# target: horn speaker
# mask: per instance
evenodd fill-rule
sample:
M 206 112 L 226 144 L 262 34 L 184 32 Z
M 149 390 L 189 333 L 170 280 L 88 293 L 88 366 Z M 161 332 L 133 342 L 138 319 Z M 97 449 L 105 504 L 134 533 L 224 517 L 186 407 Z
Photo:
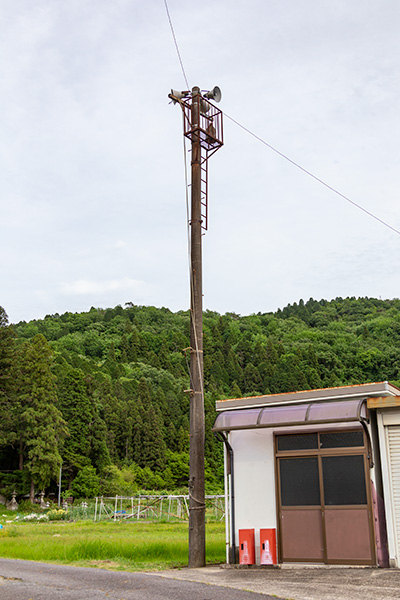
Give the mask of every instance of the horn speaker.
M 204 97 L 214 101 L 218 103 L 219 102 L 221 101 L 222 95 L 220 88 L 217 86 L 215 86 L 212 90 L 204 94 Z
M 171 88 L 171 92 L 170 96 L 173 96 L 177 99 L 171 98 L 173 103 L 176 104 L 178 99 L 180 100 L 184 98 L 188 95 L 188 92 L 186 91 L 179 91 L 172 89 Z

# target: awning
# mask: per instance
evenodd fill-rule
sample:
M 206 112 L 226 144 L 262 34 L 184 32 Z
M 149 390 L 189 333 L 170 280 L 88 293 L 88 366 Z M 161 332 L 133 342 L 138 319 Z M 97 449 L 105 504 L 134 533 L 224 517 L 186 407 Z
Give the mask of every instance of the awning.
M 343 401 L 315 402 L 277 406 L 269 406 L 261 408 L 254 408 L 222 411 L 217 417 L 213 427 L 213 431 L 224 431 L 289 426 L 299 426 L 330 423 L 359 422 L 367 418 L 366 398 Z

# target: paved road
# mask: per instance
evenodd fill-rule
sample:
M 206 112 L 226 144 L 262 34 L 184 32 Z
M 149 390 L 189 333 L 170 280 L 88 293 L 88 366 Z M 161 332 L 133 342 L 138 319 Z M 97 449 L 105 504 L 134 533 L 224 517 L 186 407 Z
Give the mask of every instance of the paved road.
M 298 566 L 294 568 L 285 567 L 281 569 L 229 569 L 217 567 L 163 571 L 158 573 L 140 573 L 116 572 L 93 568 L 81 568 L 15 560 L 0 559 L 0 600 L 217 600 L 400 600 L 400 570 L 392 569 Z
M 282 569 L 230 569 L 215 567 L 207 567 L 203 569 L 186 569 L 160 572 L 160 577 L 170 577 L 227 586 L 293 600 L 400 600 L 400 569 L 390 569 L 336 567 L 314 567 L 302 565 L 294 566 L 285 565 Z
M 278 600 L 272 597 L 208 584 L 161 577 L 153 574 L 139 573 L 116 572 L 92 568 L 83 568 L 55 565 L 26 561 L 0 559 L 0 600 L 170 600 Z

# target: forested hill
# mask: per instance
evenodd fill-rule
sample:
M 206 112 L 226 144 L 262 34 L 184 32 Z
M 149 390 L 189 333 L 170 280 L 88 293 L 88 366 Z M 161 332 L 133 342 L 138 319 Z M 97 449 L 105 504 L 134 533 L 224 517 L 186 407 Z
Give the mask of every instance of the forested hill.
M 189 358 L 183 350 L 189 346 L 189 313 L 128 304 L 110 309 L 92 309 L 87 313 L 54 315 L 9 327 L 4 312 L 0 328 L 0 412 L 1 470 L 18 470 L 20 490 L 32 480 L 37 486 L 50 486 L 62 458 L 65 483 L 77 495 L 98 491 L 105 493 L 131 493 L 137 487 L 173 489 L 187 484 L 189 424 L 188 369 Z M 217 489 L 221 475 L 221 449 L 211 433 L 216 399 L 387 380 L 400 385 L 400 300 L 381 300 L 365 298 L 338 298 L 333 301 L 301 301 L 274 313 L 260 313 L 245 317 L 232 313 L 222 315 L 209 311 L 204 312 L 204 348 L 207 480 L 208 490 Z M 40 418 L 47 414 L 53 424 L 54 439 Z M 3 475 L 3 489 L 16 483 L 14 475 Z M 48 439 L 39 448 L 37 436 Z M 89 480 L 93 488 L 85 488 Z

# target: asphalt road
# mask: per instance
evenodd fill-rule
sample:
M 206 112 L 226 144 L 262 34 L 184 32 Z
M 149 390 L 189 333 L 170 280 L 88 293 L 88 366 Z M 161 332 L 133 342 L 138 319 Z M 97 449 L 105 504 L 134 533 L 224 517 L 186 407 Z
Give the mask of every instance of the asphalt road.
M 93 568 L 82 568 L 16 560 L 0 559 L 0 600 L 7 600 L 170 600 L 278 600 L 270 596 L 204 583 L 181 580 L 144 573 L 117 572 Z
M 223 600 L 400 600 L 400 569 L 390 569 L 335 567 L 298 565 L 294 568 L 287 565 L 280 569 L 243 569 L 212 567 L 163 571 L 155 573 L 135 573 L 112 571 L 95 568 L 82 568 L 16 560 L 0 559 L 0 600 Z
M 285 565 L 280 569 L 244 569 L 209 567 L 198 569 L 187 569 L 160 572 L 159 577 L 170 577 L 228 586 L 236 589 L 251 590 L 260 594 L 269 594 L 278 598 L 283 598 L 293 600 L 400 600 L 400 569 L 388 569 L 327 566 Z

